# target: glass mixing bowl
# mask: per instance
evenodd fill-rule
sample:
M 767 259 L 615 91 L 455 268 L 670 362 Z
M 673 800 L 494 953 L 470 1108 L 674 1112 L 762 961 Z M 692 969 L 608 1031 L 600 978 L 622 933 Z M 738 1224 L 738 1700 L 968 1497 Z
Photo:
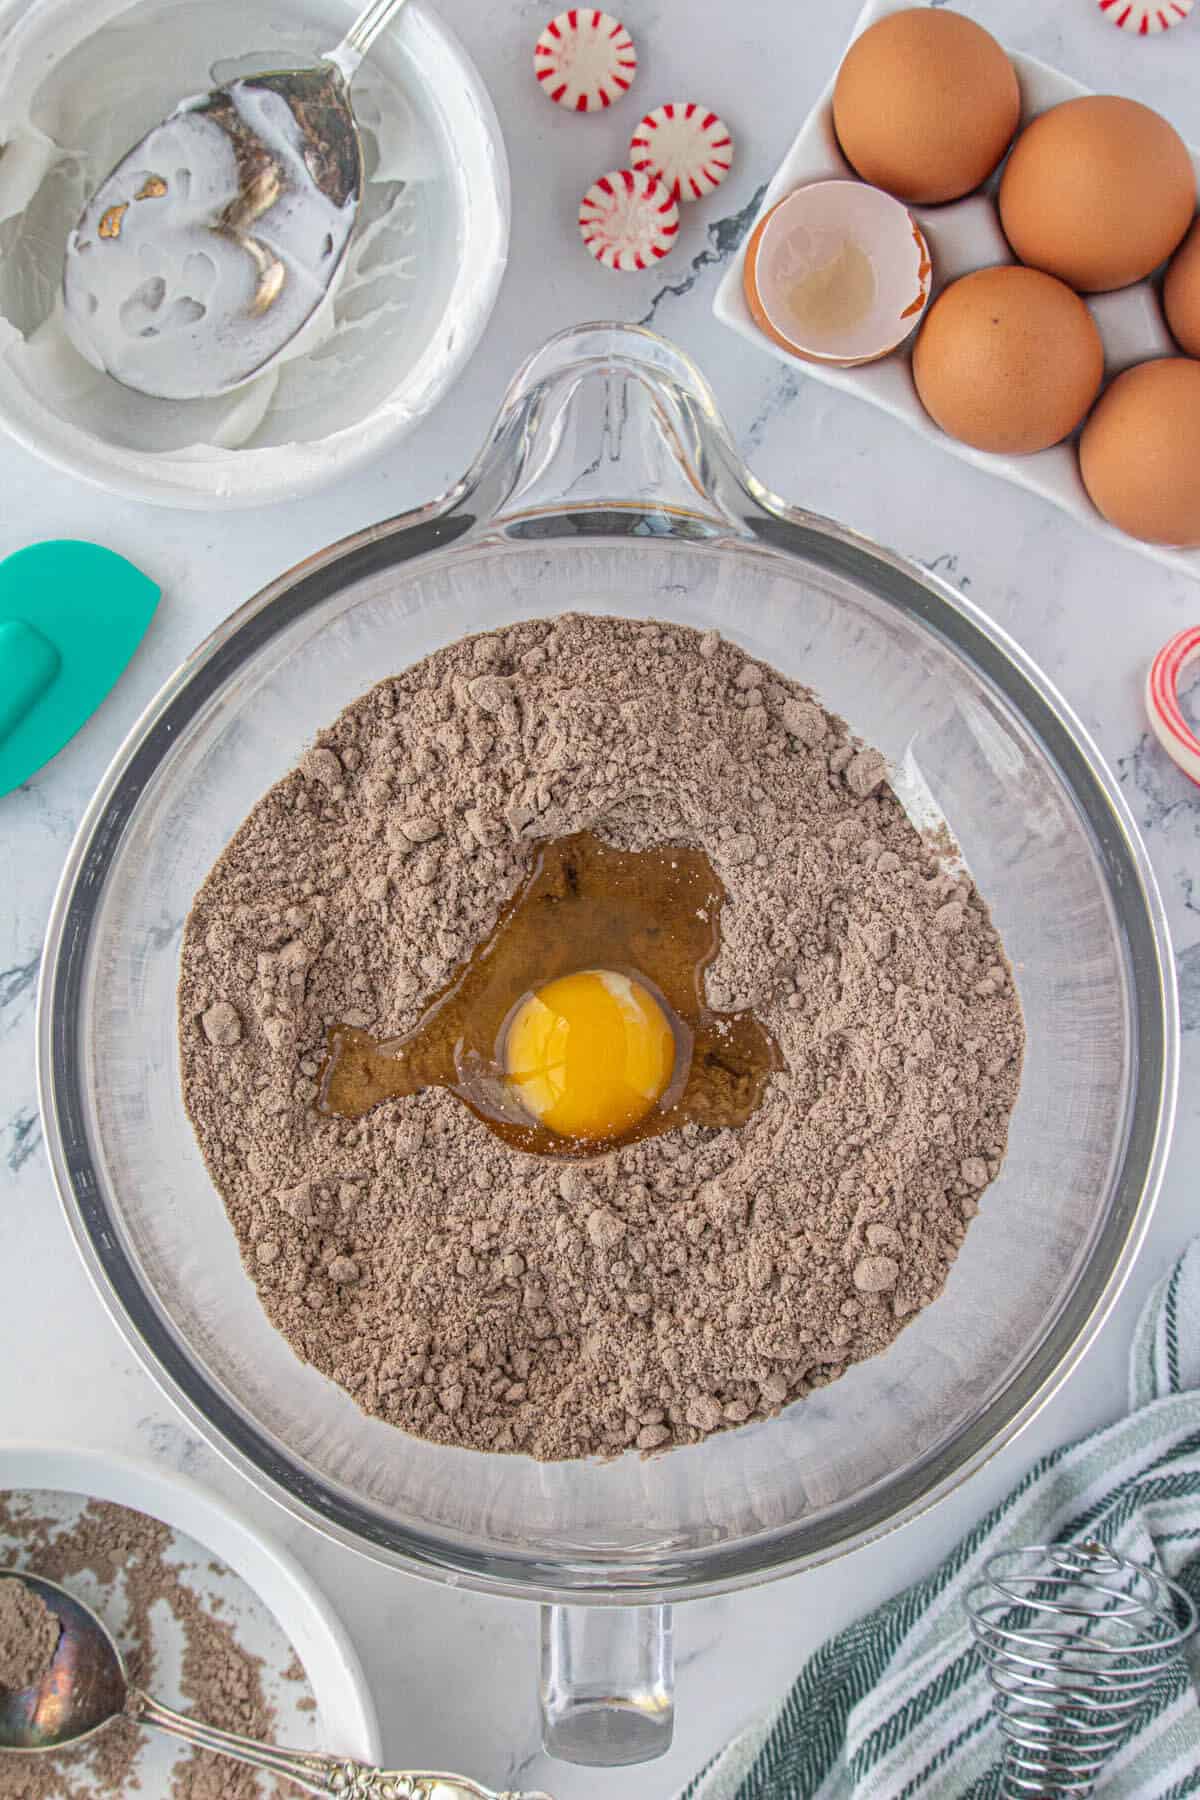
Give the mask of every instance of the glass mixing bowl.
M 185 664 L 138 724 L 103 781 L 72 849 L 49 927 L 40 1012 L 40 1074 L 47 1141 L 71 1226 L 96 1284 L 130 1342 L 192 1422 L 263 1490 L 331 1536 L 383 1562 L 508 1595 L 625 1607 L 606 1636 L 596 1611 L 547 1615 L 544 1678 L 552 1745 L 565 1753 L 622 1760 L 660 1748 L 669 1735 L 669 1667 L 655 1605 L 731 1589 L 846 1553 L 940 1498 L 1022 1427 L 1087 1346 L 1127 1274 L 1147 1223 L 1165 1152 L 1174 1094 L 1178 1028 L 1166 925 L 1144 850 L 1115 785 L 1078 722 L 1022 652 L 966 600 L 920 569 L 766 493 L 737 458 L 702 378 L 674 347 L 635 327 L 590 326 L 554 339 L 519 375 L 480 459 L 446 497 L 321 553 L 242 606 Z M 174 1000 L 181 926 L 197 886 L 248 810 L 323 725 L 375 681 L 464 633 L 572 608 L 716 627 L 758 658 L 807 683 L 891 759 L 905 804 L 928 820 L 944 816 L 992 909 L 1017 972 L 1028 1028 L 1028 1057 L 1007 1160 L 969 1232 L 944 1294 L 887 1351 L 773 1419 L 658 1458 L 553 1464 L 434 1446 L 361 1414 L 347 1394 L 301 1362 L 263 1314 L 183 1112 Z M 609 1655 L 626 1664 L 630 1729 L 609 1718 L 623 1685 Z

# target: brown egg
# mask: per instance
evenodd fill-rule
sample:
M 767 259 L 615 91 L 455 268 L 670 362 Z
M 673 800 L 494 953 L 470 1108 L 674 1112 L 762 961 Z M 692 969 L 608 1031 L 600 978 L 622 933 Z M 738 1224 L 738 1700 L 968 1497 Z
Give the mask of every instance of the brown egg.
M 1107 520 L 1132 536 L 1151 542 L 1186 547 L 1200 546 L 1200 363 L 1187 358 L 1166 358 L 1138 365 L 1122 373 L 1107 389 L 1084 428 L 1079 447 L 1081 474 L 1092 500 Z
M 913 374 L 920 399 L 937 424 L 954 438 L 986 451 L 1022 455 L 1045 449 L 1069 435 L 1082 420 L 1099 391 L 1103 373 L 1103 346 L 1091 313 L 1075 293 L 1053 277 L 1026 268 L 1007 266 L 977 271 L 950 285 L 932 306 L 914 349 Z
M 931 204 L 957 199 L 979 186 L 997 166 L 1018 126 L 1020 98 L 1015 72 L 1003 48 L 984 28 L 954 12 L 915 8 L 887 15 L 871 26 L 851 45 L 838 74 L 833 101 L 834 125 L 844 154 L 861 178 L 908 202 Z
M 1188 228 L 1196 205 L 1196 176 L 1186 145 L 1171 125 L 1148 107 L 1123 97 L 1095 95 L 1064 102 L 1037 117 L 1018 138 L 1002 176 L 998 198 L 1002 225 L 1016 255 L 1024 262 L 1059 277 L 1083 293 L 1118 289 L 1145 277 L 1171 254 Z
M 1172 260 L 1165 278 L 1163 293 L 1164 308 L 1169 326 L 1180 347 L 1193 357 L 1200 357 L 1200 220 L 1198 218 Z

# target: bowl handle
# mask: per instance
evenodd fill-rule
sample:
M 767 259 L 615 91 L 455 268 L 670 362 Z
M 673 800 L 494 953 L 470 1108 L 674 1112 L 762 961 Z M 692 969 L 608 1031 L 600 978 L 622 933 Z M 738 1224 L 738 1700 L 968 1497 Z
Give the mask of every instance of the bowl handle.
M 733 445 L 710 388 L 689 357 L 664 338 L 639 326 L 608 323 L 578 326 L 556 336 L 528 360 L 511 385 L 491 436 L 473 465 L 440 508 L 472 533 L 535 537 L 538 514 L 629 507 L 677 535 L 752 537 L 757 523 L 781 506 L 747 470 Z
M 672 1616 L 669 1606 L 628 1607 L 546 1605 L 541 1608 L 540 1687 L 544 1746 L 549 1755 L 563 1761 L 594 1766 L 624 1766 L 654 1759 L 671 1747 L 674 1719 L 674 1674 Z

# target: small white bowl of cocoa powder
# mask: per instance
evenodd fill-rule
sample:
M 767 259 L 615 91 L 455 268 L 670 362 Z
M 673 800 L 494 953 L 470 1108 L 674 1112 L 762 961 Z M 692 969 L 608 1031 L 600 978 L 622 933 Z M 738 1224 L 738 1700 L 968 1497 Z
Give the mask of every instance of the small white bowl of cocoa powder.
M 122 1649 L 135 1680 L 168 1704 L 218 1726 L 268 1740 L 378 1763 L 381 1743 L 374 1708 L 357 1656 L 342 1625 L 299 1565 L 222 1501 L 190 1480 L 138 1462 L 98 1452 L 39 1446 L 0 1446 L 0 1571 L 33 1572 L 57 1581 L 100 1614 Z M 0 1757 L 0 1800 L 120 1800 L 136 1789 L 143 1800 L 255 1800 L 267 1791 L 255 1772 L 119 1722 L 76 1751 L 34 1759 Z

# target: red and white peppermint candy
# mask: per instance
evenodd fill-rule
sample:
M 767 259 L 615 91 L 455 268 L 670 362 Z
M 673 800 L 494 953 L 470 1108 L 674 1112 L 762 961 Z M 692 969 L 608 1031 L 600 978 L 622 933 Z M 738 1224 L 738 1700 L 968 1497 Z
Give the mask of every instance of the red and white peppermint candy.
M 601 10 L 572 8 L 552 19 L 536 42 L 534 54 L 534 74 L 549 98 L 566 108 L 580 112 L 598 111 L 611 105 L 629 88 L 637 70 L 637 52 L 625 25 Z
M 636 171 L 647 171 L 660 177 L 676 200 L 694 201 L 714 191 L 727 176 L 733 157 L 733 138 L 723 121 L 713 112 L 692 102 L 669 102 L 644 116 L 631 138 L 631 167 Z
M 1183 715 L 1178 698 L 1179 681 L 1185 669 L 1200 657 L 1200 627 L 1192 627 L 1178 633 L 1160 652 L 1151 666 L 1146 682 L 1146 704 L 1152 729 L 1165 751 L 1193 782 L 1200 786 L 1200 740 Z
M 1162 33 L 1186 18 L 1192 11 L 1194 0 L 1162 0 L 1162 4 L 1134 3 L 1134 0 L 1098 0 L 1100 10 L 1109 16 L 1112 23 L 1124 30 L 1144 36 Z
M 623 272 L 647 269 L 670 252 L 678 234 L 679 214 L 675 201 L 658 177 L 625 169 L 605 174 L 587 192 L 580 203 L 579 227 L 589 253 L 608 267 Z

